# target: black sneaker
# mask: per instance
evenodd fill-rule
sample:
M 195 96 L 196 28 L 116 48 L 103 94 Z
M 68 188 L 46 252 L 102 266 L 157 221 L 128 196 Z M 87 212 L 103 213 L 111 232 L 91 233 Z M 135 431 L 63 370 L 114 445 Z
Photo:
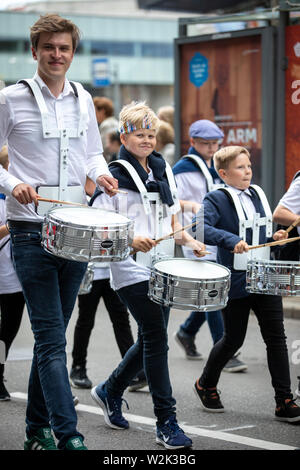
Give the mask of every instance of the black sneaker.
M 225 411 L 223 406 L 220 400 L 219 394 L 216 388 L 209 389 L 201 387 L 199 384 L 199 379 L 195 382 L 194 386 L 194 390 L 197 396 L 199 397 L 201 405 L 204 409 L 205 411 L 212 412 L 223 412 Z
M 184 333 L 180 330 L 178 330 L 178 331 L 174 333 L 174 338 L 177 343 L 184 351 L 187 359 L 192 360 L 202 360 L 203 356 L 198 352 L 194 341 L 194 336 L 186 335 L 188 334 Z
M 133 392 L 141 389 L 148 385 L 146 377 L 144 373 L 144 371 L 138 373 L 131 381 L 128 387 L 128 391 L 131 392 Z
M 300 398 L 300 376 L 298 376 L 297 379 L 299 380 L 298 387 L 295 391 L 296 396 L 299 400 Z
M 71 370 L 70 377 L 70 381 L 72 386 L 76 388 L 79 388 L 88 389 L 92 388 L 92 383 L 90 379 L 88 377 L 86 372 L 86 368 L 83 366 L 73 366 Z
M 275 419 L 281 421 L 292 423 L 300 422 L 300 408 L 295 402 L 295 401 L 296 400 L 288 399 L 278 405 L 275 410 Z
M 244 371 L 248 369 L 248 367 L 245 363 L 238 359 L 238 357 L 240 353 L 237 353 L 227 362 L 223 369 L 224 372 L 229 372 L 231 373 L 240 372 Z
M 5 386 L 3 382 L 1 380 L 0 385 L 0 401 L 9 401 L 11 399 L 10 395 Z

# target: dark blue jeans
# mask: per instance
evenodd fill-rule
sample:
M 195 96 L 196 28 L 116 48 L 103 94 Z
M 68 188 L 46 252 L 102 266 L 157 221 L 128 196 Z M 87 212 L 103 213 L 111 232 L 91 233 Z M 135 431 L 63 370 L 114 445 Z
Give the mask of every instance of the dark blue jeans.
M 169 308 L 163 307 L 149 299 L 148 294 L 148 282 L 142 282 L 122 288 L 118 292 L 121 299 L 126 305 L 138 324 L 138 337 L 136 342 L 127 352 L 119 365 L 110 376 L 106 383 L 108 393 L 114 396 L 121 396 L 131 381 L 141 369 L 144 369 L 147 379 L 154 406 L 154 412 L 159 424 L 166 421 L 171 415 L 175 415 L 175 400 L 172 395 L 172 390 L 170 382 L 168 364 L 168 349 L 167 327 L 169 316 Z
M 41 247 L 41 234 L 39 230 L 25 231 L 11 229 L 12 250 L 14 265 L 23 290 L 35 342 L 34 347 L 34 352 L 28 388 L 28 401 L 26 414 L 27 434 L 29 438 L 38 428 L 51 426 L 57 439 L 59 448 L 63 448 L 70 437 L 78 435 L 83 436 L 76 430 L 77 418 L 68 377 L 65 348 L 66 344 L 65 332 L 73 310 L 79 288 L 86 269 L 87 264 L 62 259 L 48 253 Z
M 222 338 L 224 330 L 222 315 L 222 312 L 218 310 L 219 311 L 206 312 L 192 311 L 185 321 L 180 327 L 183 331 L 185 333 L 191 336 L 195 336 L 198 332 L 204 322 L 207 321 L 214 344 Z

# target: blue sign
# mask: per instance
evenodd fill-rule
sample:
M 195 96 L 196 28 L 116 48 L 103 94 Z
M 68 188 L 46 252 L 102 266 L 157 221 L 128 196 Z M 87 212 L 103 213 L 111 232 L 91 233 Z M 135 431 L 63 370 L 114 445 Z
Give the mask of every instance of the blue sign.
M 97 58 L 92 60 L 92 72 L 93 86 L 96 87 L 101 87 L 110 86 L 111 84 L 110 71 L 109 66 L 109 62 L 107 58 Z
M 208 70 L 209 68 L 208 63 L 208 59 L 204 56 L 198 52 L 197 52 L 190 61 L 189 64 L 189 78 L 190 82 L 194 84 L 197 88 L 201 86 L 207 81 L 208 77 Z

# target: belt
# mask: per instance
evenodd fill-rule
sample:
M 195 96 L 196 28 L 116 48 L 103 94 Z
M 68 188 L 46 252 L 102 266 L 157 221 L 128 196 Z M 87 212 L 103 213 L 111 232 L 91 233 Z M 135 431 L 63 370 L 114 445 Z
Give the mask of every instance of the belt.
M 42 231 L 42 226 L 43 226 L 42 222 L 19 221 L 14 220 L 8 220 L 7 223 L 9 229 L 17 230 L 34 231 Z

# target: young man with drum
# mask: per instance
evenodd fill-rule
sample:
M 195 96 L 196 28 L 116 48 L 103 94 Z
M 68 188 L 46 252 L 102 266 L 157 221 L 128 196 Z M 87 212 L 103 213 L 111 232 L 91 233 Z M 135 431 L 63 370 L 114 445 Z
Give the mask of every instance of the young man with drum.
M 175 183 L 171 168 L 155 150 L 157 130 L 159 126 L 159 120 L 153 111 L 144 103 L 131 103 L 122 109 L 120 115 L 120 128 L 122 145 L 120 151 L 120 159 L 110 163 L 110 169 L 114 177 L 118 179 L 120 188 L 126 189 L 127 195 L 119 194 L 112 200 L 103 193 L 96 193 L 92 199 L 94 207 L 108 207 L 127 216 L 135 221 L 134 236 L 132 246 L 134 252 L 127 260 L 110 264 L 113 285 L 121 299 L 125 303 L 138 324 L 138 340 L 128 351 L 119 365 L 112 373 L 107 380 L 92 389 L 92 397 L 103 410 L 106 423 L 113 429 L 127 429 L 130 425 L 122 415 L 122 395 L 137 372 L 144 368 L 153 402 L 157 423 L 156 441 L 167 448 L 172 449 L 189 447 L 193 444 L 177 424 L 175 406 L 175 400 L 172 395 L 168 366 L 168 357 L 167 326 L 170 309 L 153 302 L 148 296 L 151 261 L 166 256 L 174 256 L 174 239 L 168 239 L 157 244 L 155 240 L 181 228 L 175 215 L 180 209 Z M 189 245 L 196 255 L 201 256 L 204 245 L 191 237 L 187 232 L 183 231 L 177 242 Z
M 257 245 L 252 241 L 256 238 L 260 244 L 264 244 L 272 233 L 272 214 L 263 191 L 256 185 L 251 185 L 252 172 L 249 152 L 244 147 L 230 146 L 217 151 L 214 156 L 215 168 L 227 186 L 208 193 L 204 199 L 204 238 L 206 243 L 218 246 L 217 261 L 231 270 L 231 286 L 228 303 L 223 312 L 225 335 L 213 348 L 200 378 L 195 382 L 194 389 L 204 409 L 211 412 L 223 412 L 224 408 L 222 404 L 216 387 L 218 383 L 222 369 L 230 357 L 242 346 L 246 333 L 249 314 L 251 308 L 258 319 L 261 333 L 267 348 L 267 359 L 276 401 L 275 417 L 279 420 L 294 423 L 300 421 L 300 408 L 295 404 L 291 390 L 288 352 L 284 330 L 282 300 L 281 296 L 251 293 L 246 290 L 246 273 L 248 256 L 250 244 Z M 269 247 L 261 247 L 255 255 L 262 259 L 270 259 Z M 283 229 L 273 235 L 274 240 L 287 239 L 287 234 Z
M 24 294 L 35 340 L 34 353 L 29 383 L 26 419 L 26 440 L 24 446 L 25 450 L 56 449 L 51 429 L 58 440 L 58 449 L 84 450 L 83 437 L 77 430 L 77 420 L 66 366 L 65 333 L 76 299 L 80 284 L 86 269 L 86 263 L 66 260 L 45 252 L 41 246 L 41 233 L 43 217 L 42 205 L 38 203 L 38 196 L 69 200 L 76 203 L 85 202 L 84 186 L 87 175 L 112 196 L 118 183 L 110 174 L 102 153 L 102 148 L 92 98 L 79 83 L 71 83 L 66 78 L 66 73 L 70 66 L 79 40 L 79 31 L 76 25 L 58 15 L 47 14 L 41 17 L 31 28 L 32 56 L 37 62 L 37 72 L 33 78 L 6 88 L 0 92 L 0 146 L 7 140 L 10 164 L 8 172 L 0 169 L 0 189 L 6 194 L 8 224 L 11 235 L 13 260 Z

